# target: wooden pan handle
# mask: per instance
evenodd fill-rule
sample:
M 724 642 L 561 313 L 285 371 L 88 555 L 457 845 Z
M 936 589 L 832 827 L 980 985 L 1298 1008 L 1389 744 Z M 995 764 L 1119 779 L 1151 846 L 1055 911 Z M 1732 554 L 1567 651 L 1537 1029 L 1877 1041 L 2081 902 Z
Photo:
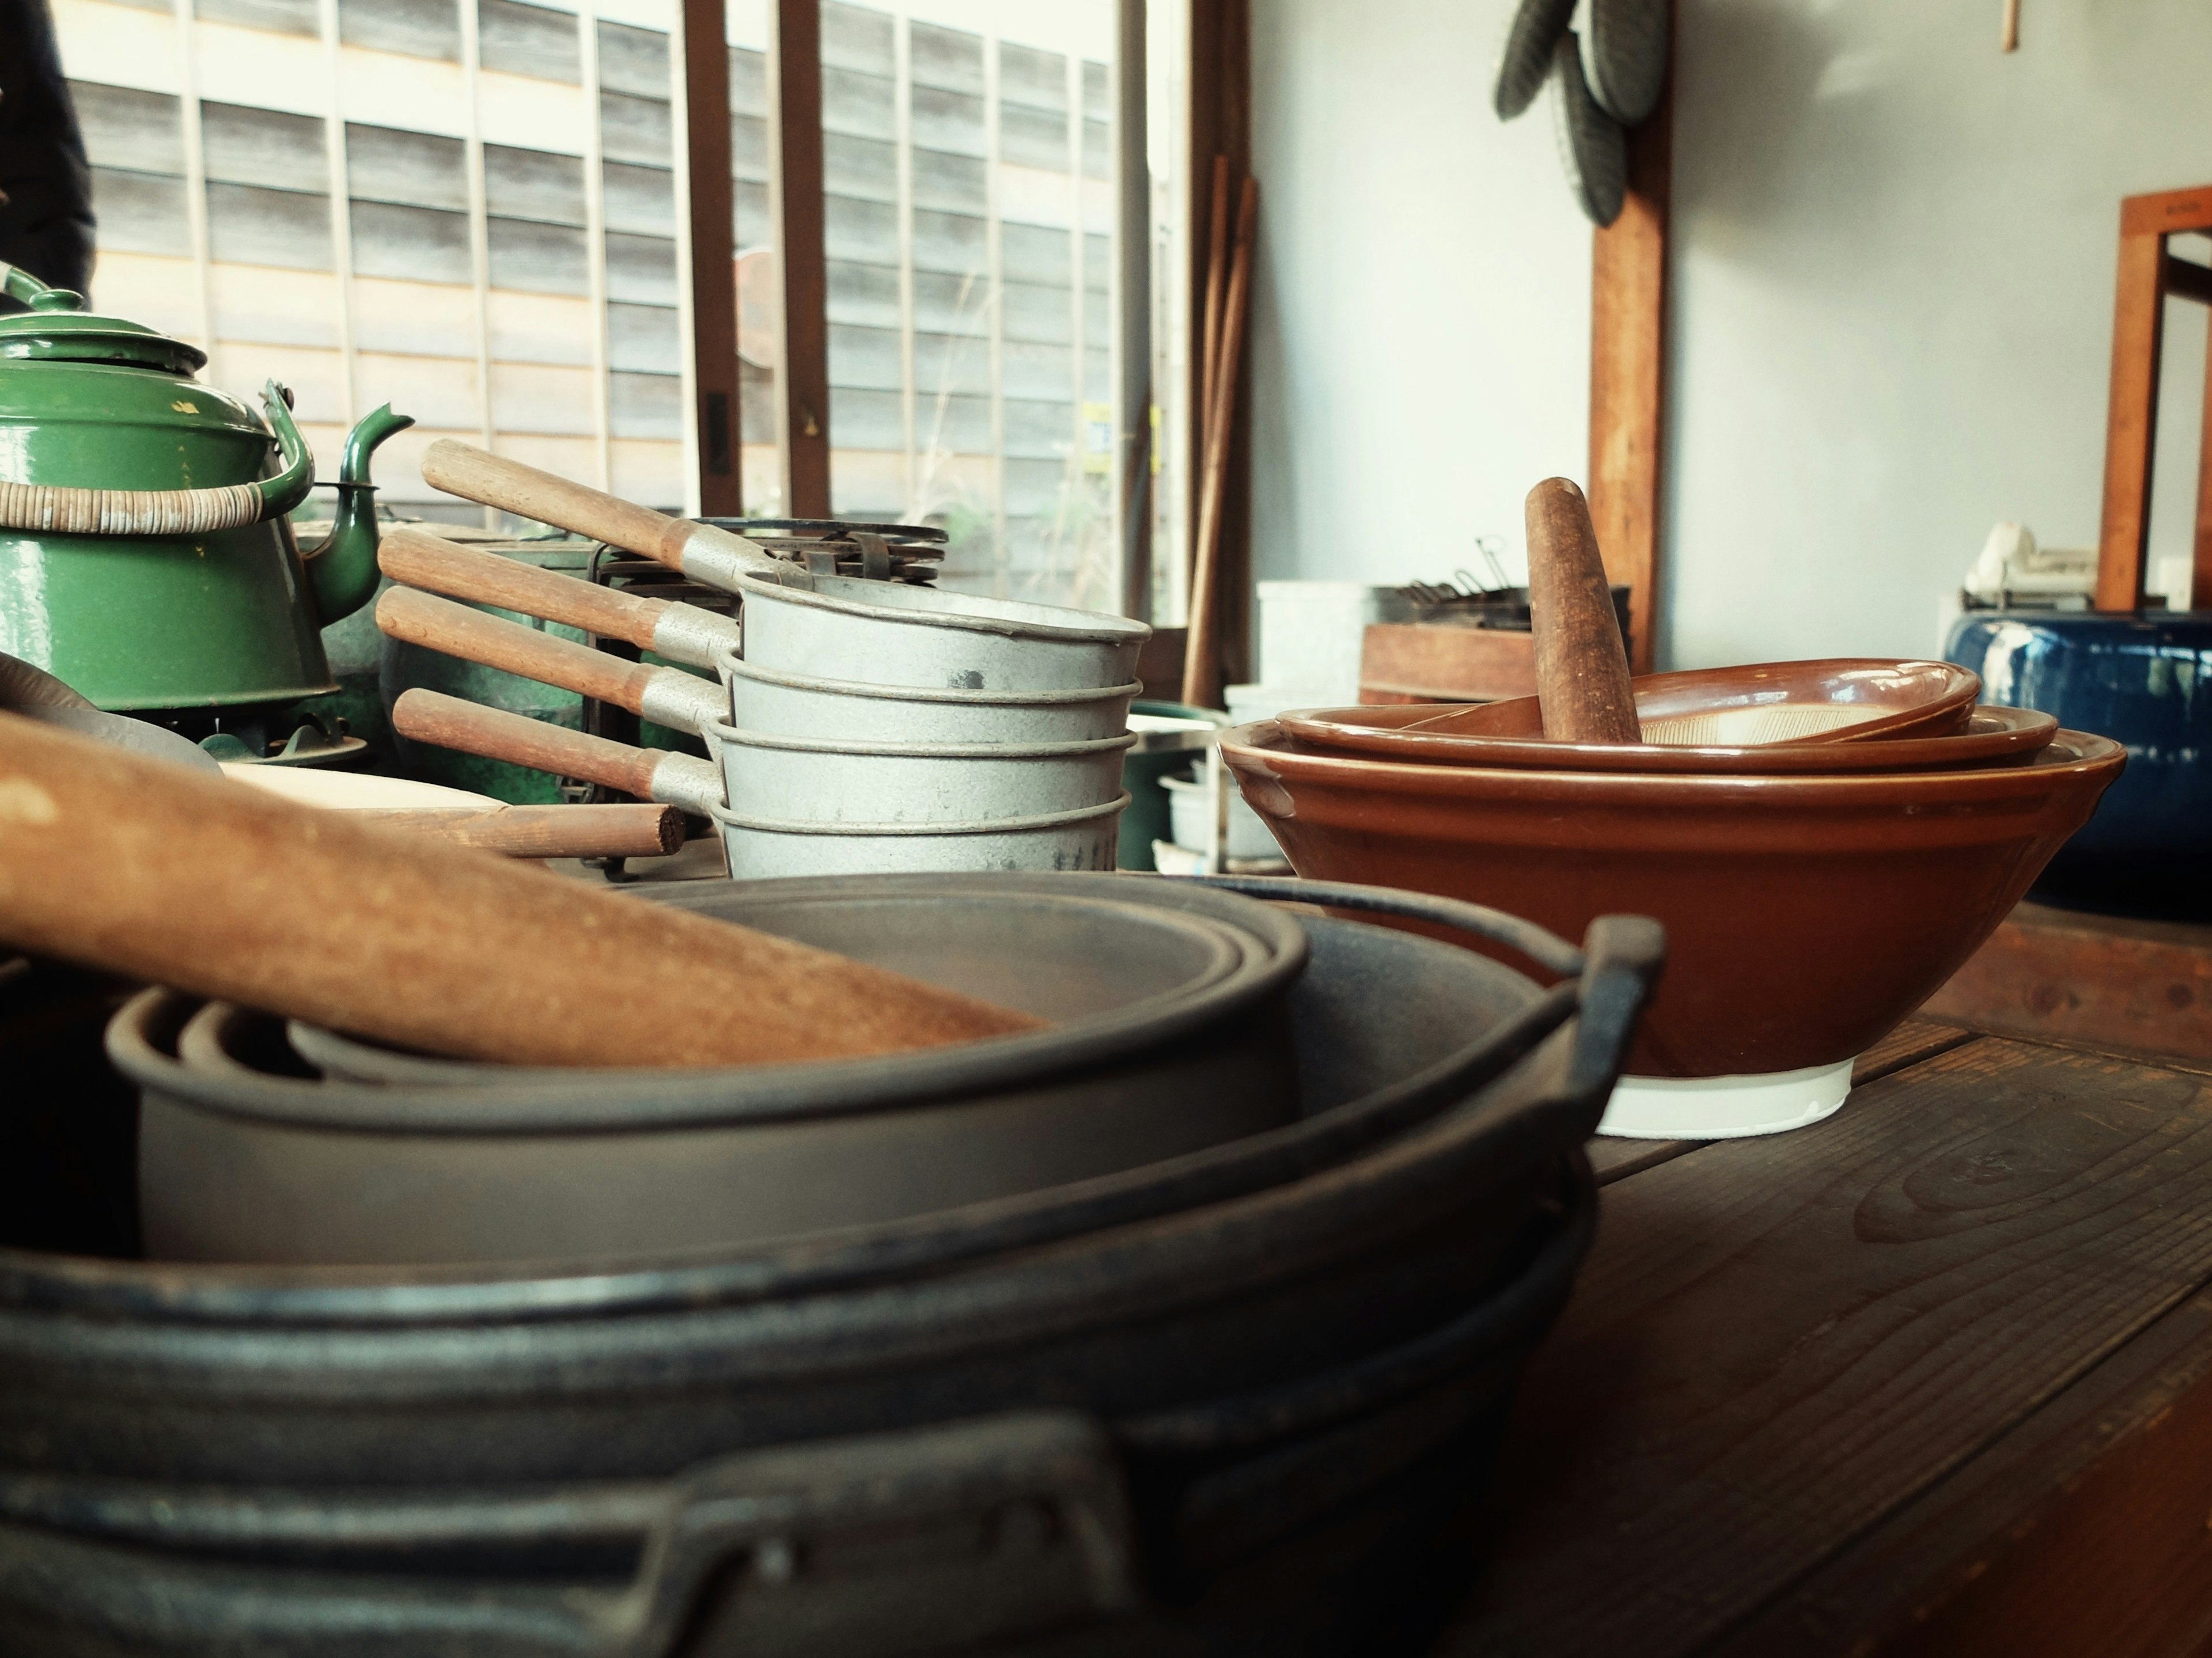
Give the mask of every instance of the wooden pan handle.
M 462 547 L 417 530 L 398 527 L 384 531 L 379 550 L 380 568 L 395 581 L 451 598 L 492 605 L 580 629 L 599 637 L 619 639 L 644 650 L 653 646 L 655 628 L 670 607 L 668 602 L 634 595 L 473 549 Z
M 540 859 L 665 856 L 678 851 L 684 841 L 684 814 L 673 806 L 648 804 L 520 805 L 498 808 L 371 808 L 351 814 L 361 821 L 507 856 Z
M 694 526 L 662 513 L 457 440 L 447 439 L 433 442 L 424 452 L 422 472 L 424 481 L 444 491 L 618 547 L 681 570 L 684 544 Z
M 524 864 L 379 828 L 9 714 L 0 714 L 0 943 L 438 1054 L 520 1064 L 665 1066 L 778 1063 L 886 1054 L 1037 1028 L 1040 1020 L 750 929 L 620 896 Z
M 647 689 L 665 670 L 625 659 L 405 587 L 392 587 L 380 599 L 375 614 L 380 629 L 391 637 L 640 712 Z
M 392 728 L 410 739 L 599 784 L 645 799 L 652 799 L 653 774 L 661 754 L 420 688 L 405 690 L 392 705 Z
M 1535 672 L 1544 738 L 1554 741 L 1635 744 L 1642 741 L 1626 651 L 1586 501 L 1577 485 L 1557 477 L 1537 484 L 1526 499 L 1526 520 Z
M 434 487 L 634 552 L 726 591 L 741 591 L 747 578 L 784 585 L 811 586 L 805 573 L 745 538 L 714 525 L 680 520 L 453 440 L 439 440 L 425 452 L 422 476 Z

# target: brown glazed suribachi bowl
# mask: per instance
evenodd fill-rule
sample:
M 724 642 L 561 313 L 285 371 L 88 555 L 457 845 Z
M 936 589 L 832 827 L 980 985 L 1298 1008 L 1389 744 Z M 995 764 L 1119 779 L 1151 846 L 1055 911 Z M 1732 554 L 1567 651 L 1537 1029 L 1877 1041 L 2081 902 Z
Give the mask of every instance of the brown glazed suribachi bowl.
M 1842 1063 L 1866 1050 L 1938 988 L 1992 932 L 2121 770 L 2125 750 L 2104 738 L 2063 731 L 2029 764 L 1951 772 L 1755 776 L 1598 773 L 1392 764 L 1309 752 L 1267 720 L 1225 732 L 1221 749 L 1243 791 L 1302 877 L 1399 887 L 1493 905 L 1571 938 L 1601 913 L 1650 914 L 1667 928 L 1669 960 L 1626 1068 L 1637 1076 L 1684 1078 L 1759 1075 Z

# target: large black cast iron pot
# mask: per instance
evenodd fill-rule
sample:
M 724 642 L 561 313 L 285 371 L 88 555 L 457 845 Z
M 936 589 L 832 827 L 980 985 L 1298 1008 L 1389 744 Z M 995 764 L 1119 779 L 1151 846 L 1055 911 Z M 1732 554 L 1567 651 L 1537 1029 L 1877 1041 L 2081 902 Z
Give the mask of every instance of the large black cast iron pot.
M 1595 1216 L 1582 1142 L 1596 1123 L 1658 960 L 1650 923 L 1601 920 L 1583 954 L 1499 915 L 1403 896 L 1284 883 L 1288 895 L 1424 914 L 1527 948 L 1567 982 L 1524 997 L 1473 1040 L 1360 1041 L 1362 1021 L 1409 1036 L 1395 1008 L 1475 958 L 1425 937 L 1307 917 L 1315 958 L 1291 1007 L 1308 1118 L 1255 1141 L 1026 1199 L 725 1255 L 536 1270 L 224 1269 L 0 1256 L 0 1653 L 617 1655 L 1388 1651 L 1419 1637 L 1453 1580 L 1439 1549 L 1483 1476 L 1519 1362 L 1562 1303 Z M 191 1005 L 137 1003 L 125 1022 L 157 1054 Z

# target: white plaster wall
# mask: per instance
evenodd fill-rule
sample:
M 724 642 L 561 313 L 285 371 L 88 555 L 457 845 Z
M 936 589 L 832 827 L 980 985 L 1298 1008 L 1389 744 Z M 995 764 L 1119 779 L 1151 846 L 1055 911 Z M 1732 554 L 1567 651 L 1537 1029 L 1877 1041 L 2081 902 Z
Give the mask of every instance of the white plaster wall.
M 1474 565 L 1477 533 L 1501 535 L 1520 568 L 1522 495 L 1538 477 L 1583 471 L 1587 431 L 1589 233 L 1562 188 L 1547 109 L 1502 127 L 1488 107 L 1491 63 L 1506 18 L 1506 0 L 1256 0 L 1253 9 L 1255 170 L 1262 184 L 1251 339 L 1255 554 L 1259 577 L 1398 581 Z
M 2025 0 L 2022 50 L 1997 52 L 1998 0 L 1681 0 L 1662 659 L 1672 664 L 1934 650 L 1936 610 L 1997 519 L 2021 519 L 2051 545 L 2093 543 L 2098 515 L 2118 203 L 2122 195 L 2212 182 L 2212 6 L 2204 0 Z M 1267 234 L 1255 319 L 1255 509 L 1261 574 L 1381 579 L 1449 571 L 1464 550 L 1420 540 L 1440 513 L 1517 535 L 1521 493 L 1540 475 L 1584 471 L 1588 249 L 1561 186 L 1545 105 L 1504 129 L 1487 112 L 1486 82 L 1504 8 L 1407 0 L 1260 0 L 1255 7 L 1255 130 Z M 2203 313 L 2172 303 L 2154 556 L 2187 552 L 2205 348 Z

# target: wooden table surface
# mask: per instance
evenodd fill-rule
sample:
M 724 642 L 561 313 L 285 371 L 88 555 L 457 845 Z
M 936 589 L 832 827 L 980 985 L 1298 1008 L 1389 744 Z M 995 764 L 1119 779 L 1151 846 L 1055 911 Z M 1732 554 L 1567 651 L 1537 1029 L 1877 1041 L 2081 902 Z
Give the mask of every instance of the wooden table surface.
M 1826 1123 L 1773 1138 L 1703 1144 L 1595 1141 L 1603 1193 L 1599 1235 L 1565 1316 L 1524 1376 L 1492 1503 L 1495 1541 L 1472 1596 L 1436 1651 L 1444 1658 L 1894 1654 L 2112 1655 L 2212 1650 L 2212 1063 L 2126 1058 L 1918 1022 L 1863 1060 L 1852 1098 Z

